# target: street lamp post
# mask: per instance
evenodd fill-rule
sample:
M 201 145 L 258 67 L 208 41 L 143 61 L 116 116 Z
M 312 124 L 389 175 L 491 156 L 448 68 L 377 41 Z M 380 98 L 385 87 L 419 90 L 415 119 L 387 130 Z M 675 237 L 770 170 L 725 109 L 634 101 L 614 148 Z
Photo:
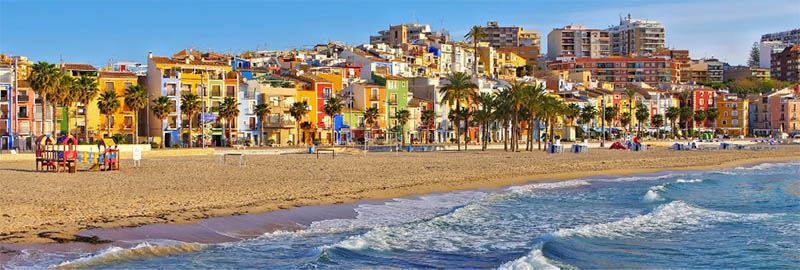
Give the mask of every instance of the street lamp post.
M 604 147 L 604 143 L 606 138 L 605 135 L 605 112 L 606 108 L 605 103 L 605 96 L 603 93 L 601 103 L 602 110 L 601 121 L 601 139 L 600 146 L 601 148 Z

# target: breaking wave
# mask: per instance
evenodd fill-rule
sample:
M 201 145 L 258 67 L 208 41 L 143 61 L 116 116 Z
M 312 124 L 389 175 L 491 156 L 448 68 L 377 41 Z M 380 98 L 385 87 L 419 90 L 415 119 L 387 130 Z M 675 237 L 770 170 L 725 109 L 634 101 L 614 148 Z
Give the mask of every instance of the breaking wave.
M 542 252 L 541 248 L 536 248 L 527 255 L 523 257 L 517 259 L 513 261 L 508 262 L 497 268 L 500 270 L 529 270 L 536 269 L 553 270 L 557 270 L 565 268 L 570 268 L 563 265 L 556 266 L 557 263 L 552 261 L 544 256 Z
M 201 251 L 206 245 L 195 243 L 174 243 L 152 244 L 148 242 L 143 242 L 131 248 L 111 247 L 106 249 L 94 255 L 63 262 L 58 265 L 52 266 L 52 268 L 63 269 L 71 269 L 82 268 L 120 263 L 121 262 L 153 257 L 162 257 L 174 254 Z
M 682 201 L 674 201 L 657 207 L 649 214 L 625 218 L 614 222 L 588 225 L 570 229 L 558 230 L 555 235 L 559 237 L 567 237 L 576 236 L 590 238 L 626 238 L 637 237 L 643 233 L 667 233 L 679 228 L 688 231 L 701 229 L 717 223 L 746 220 L 758 220 L 771 217 L 771 214 L 741 214 L 722 211 L 710 210 L 692 206 Z
M 589 186 L 592 184 L 585 180 L 569 180 L 567 181 L 562 181 L 543 183 L 539 183 L 517 186 L 509 187 L 508 190 L 518 194 L 522 194 L 527 193 L 538 190 L 547 190 L 578 187 Z

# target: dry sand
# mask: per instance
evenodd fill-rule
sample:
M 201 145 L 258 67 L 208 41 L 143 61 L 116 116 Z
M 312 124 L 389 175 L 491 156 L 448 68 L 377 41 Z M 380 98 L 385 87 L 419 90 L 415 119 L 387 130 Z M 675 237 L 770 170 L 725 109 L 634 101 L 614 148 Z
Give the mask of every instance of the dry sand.
M 644 173 L 666 170 L 695 170 L 728 167 L 760 162 L 800 160 L 800 146 L 780 146 L 778 151 L 751 151 L 747 150 L 675 152 L 660 148 L 645 152 L 592 149 L 586 154 L 565 154 L 551 155 L 540 152 L 511 153 L 497 150 L 484 152 L 386 153 L 369 153 L 366 158 L 361 153 L 342 153 L 334 159 L 327 155 L 320 158 L 305 154 L 248 156 L 246 167 L 219 165 L 219 156 L 157 157 L 143 159 L 142 168 L 132 168 L 129 159 L 123 162 L 121 171 L 107 172 L 92 172 L 80 171 L 76 174 L 33 172 L 33 161 L 1 161 L 0 167 L 0 243 L 40 243 L 75 240 L 74 234 L 86 229 L 134 226 L 157 223 L 191 223 L 207 217 L 246 213 L 255 213 L 301 206 L 346 203 L 366 199 L 384 199 L 419 194 L 467 189 L 498 187 L 538 180 L 566 179 L 599 175 L 614 175 Z

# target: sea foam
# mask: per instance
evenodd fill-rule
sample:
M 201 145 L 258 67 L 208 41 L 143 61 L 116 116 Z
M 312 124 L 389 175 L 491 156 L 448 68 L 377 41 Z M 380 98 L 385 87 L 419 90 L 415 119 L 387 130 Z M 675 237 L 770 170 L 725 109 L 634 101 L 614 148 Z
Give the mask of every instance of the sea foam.
M 119 263 L 124 261 L 128 261 L 152 257 L 161 257 L 174 254 L 199 251 L 203 249 L 206 245 L 195 243 L 189 243 L 166 241 L 159 243 L 142 242 L 132 248 L 110 247 L 96 254 L 60 263 L 51 267 L 59 269 L 70 269 L 91 267 L 95 266 Z
M 746 220 L 755 220 L 769 218 L 771 214 L 741 214 L 722 211 L 710 210 L 692 206 L 682 201 L 674 201 L 657 207 L 650 213 L 638 216 L 625 218 L 614 222 L 587 225 L 575 228 L 558 230 L 555 235 L 559 237 L 567 237 L 578 236 L 582 237 L 621 238 L 637 237 L 644 233 L 651 233 L 670 232 L 676 229 L 680 229 L 688 231 L 700 229 L 711 226 L 715 223 Z

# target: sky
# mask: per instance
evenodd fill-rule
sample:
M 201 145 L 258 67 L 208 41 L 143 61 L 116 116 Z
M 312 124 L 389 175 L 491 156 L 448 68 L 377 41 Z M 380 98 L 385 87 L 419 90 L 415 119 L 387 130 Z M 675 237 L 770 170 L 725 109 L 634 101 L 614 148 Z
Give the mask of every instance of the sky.
M 538 30 L 542 36 L 542 52 L 546 52 L 546 36 L 552 29 L 571 24 L 583 24 L 590 28 L 605 28 L 619 23 L 619 18 L 628 14 L 635 18 L 659 21 L 665 25 L 667 46 L 676 49 L 689 49 L 692 58 L 715 57 L 734 65 L 746 63 L 750 48 L 763 34 L 800 28 L 800 0 L 697 0 L 641 1 L 637 0 L 603 1 L 588 0 L 494 1 L 463 0 L 393 1 L 220 1 L 86 1 L 0 0 L 0 53 L 25 56 L 34 61 L 85 63 L 102 66 L 111 61 L 130 61 L 145 62 L 148 50 L 159 56 L 169 56 L 185 48 L 236 53 L 257 49 L 280 50 L 303 47 L 333 40 L 355 45 L 369 42 L 369 36 L 392 25 L 407 23 L 429 23 L 434 30 L 448 29 L 453 40 L 461 40 L 472 25 L 485 25 L 487 21 L 499 21 L 501 26 L 521 26 L 528 30 Z

